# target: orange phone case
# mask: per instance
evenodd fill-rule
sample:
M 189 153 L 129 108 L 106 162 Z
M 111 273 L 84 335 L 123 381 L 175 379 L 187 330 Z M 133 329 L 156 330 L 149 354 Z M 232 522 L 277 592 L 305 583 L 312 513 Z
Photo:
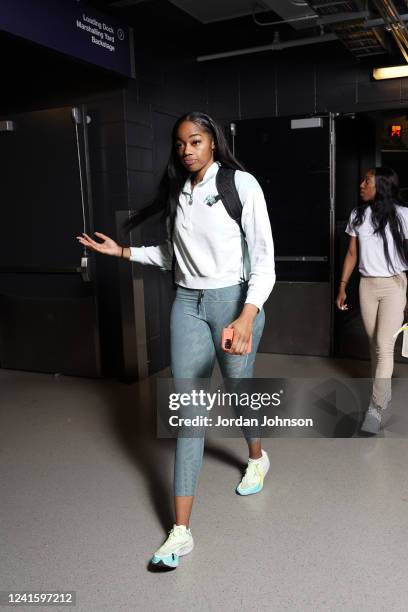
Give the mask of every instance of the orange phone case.
M 223 328 L 222 333 L 221 344 L 222 348 L 229 349 L 231 349 L 234 332 L 233 328 Z M 252 333 L 249 340 L 249 341 L 247 354 L 251 353 L 252 349 Z

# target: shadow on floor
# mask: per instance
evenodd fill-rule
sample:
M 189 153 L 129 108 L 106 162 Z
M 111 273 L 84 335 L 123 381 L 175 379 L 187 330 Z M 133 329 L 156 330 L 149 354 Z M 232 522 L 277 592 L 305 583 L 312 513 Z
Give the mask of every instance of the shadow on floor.
M 113 430 L 127 455 L 138 470 L 143 474 L 149 499 L 165 532 L 174 521 L 173 492 L 173 481 L 174 459 L 176 440 L 156 437 L 156 380 L 152 378 L 142 382 L 130 385 L 117 386 L 104 390 L 105 400 L 109 406 L 109 416 Z M 233 452 L 223 447 L 221 438 L 217 443 L 211 440 L 206 440 L 204 454 L 234 468 L 242 475 L 245 467 L 241 459 Z M 163 465 L 163 456 L 165 456 L 166 465 Z

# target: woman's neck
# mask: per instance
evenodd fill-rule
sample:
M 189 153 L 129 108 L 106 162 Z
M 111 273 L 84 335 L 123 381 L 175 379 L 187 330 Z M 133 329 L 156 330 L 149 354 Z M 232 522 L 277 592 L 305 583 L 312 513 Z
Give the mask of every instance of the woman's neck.
M 211 166 L 214 162 L 214 158 L 210 158 L 212 159 L 207 163 L 205 167 L 196 173 L 192 175 L 190 179 L 192 188 L 202 181 L 206 173 Z

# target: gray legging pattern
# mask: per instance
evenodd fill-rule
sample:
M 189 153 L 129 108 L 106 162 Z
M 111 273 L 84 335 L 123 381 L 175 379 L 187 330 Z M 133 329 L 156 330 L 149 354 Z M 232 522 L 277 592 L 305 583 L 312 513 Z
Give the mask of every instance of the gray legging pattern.
M 391 399 L 391 380 L 394 363 L 394 349 L 395 341 L 393 335 L 403 323 L 403 316 L 406 299 L 407 278 L 405 273 L 389 277 L 361 277 L 359 290 L 361 315 L 370 344 L 372 378 L 374 379 L 372 394 L 373 402 L 382 409 L 386 408 Z
M 247 282 L 237 285 L 217 289 L 197 290 L 178 287 L 176 297 L 172 308 L 170 324 L 171 340 L 171 367 L 176 386 L 179 378 L 184 392 L 189 382 L 185 379 L 210 379 L 217 358 L 223 378 L 248 378 L 252 377 L 257 348 L 264 328 L 265 318 L 263 308 L 258 314 L 253 325 L 252 352 L 244 356 L 226 354 L 221 348 L 221 337 L 222 329 L 238 317 L 244 305 L 247 291 Z M 202 463 L 204 444 L 204 435 L 197 437 L 178 437 L 177 441 L 174 468 L 174 492 L 176 496 L 194 496 Z

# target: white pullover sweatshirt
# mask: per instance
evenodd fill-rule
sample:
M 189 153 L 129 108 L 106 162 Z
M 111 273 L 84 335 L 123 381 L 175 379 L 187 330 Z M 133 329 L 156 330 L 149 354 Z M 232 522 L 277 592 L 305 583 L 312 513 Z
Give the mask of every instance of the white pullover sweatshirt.
M 270 223 L 263 191 L 253 175 L 239 170 L 235 171 L 235 183 L 243 206 L 241 220 L 246 239 L 246 248 L 239 226 L 228 214 L 221 200 L 209 205 L 217 193 L 216 178 L 220 163 L 214 162 L 207 170 L 201 182 L 191 189 L 191 182 L 188 178 L 180 195 L 174 230 L 174 244 L 169 240 L 159 246 L 137 247 L 130 247 L 130 260 L 144 264 L 154 265 L 166 270 L 172 269 L 173 244 L 176 258 L 175 275 L 176 284 L 193 289 L 209 289 L 226 287 L 242 282 L 242 278 L 249 281 L 245 303 L 250 303 L 261 309 L 271 292 L 276 279 L 274 261 L 274 248 Z

